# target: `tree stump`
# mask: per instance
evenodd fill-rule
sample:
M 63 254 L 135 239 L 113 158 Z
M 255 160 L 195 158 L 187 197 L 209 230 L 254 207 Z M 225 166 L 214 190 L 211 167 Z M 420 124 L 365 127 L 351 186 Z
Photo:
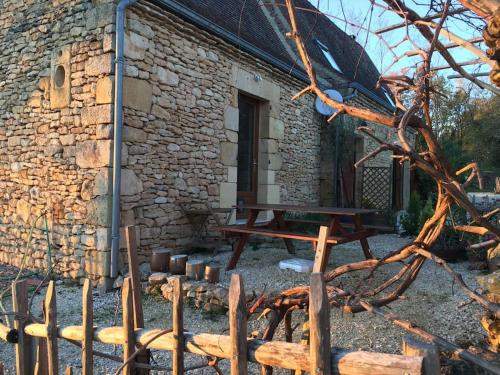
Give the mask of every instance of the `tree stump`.
M 170 250 L 164 249 L 160 249 L 156 250 L 153 250 L 151 260 L 151 270 L 154 272 L 162 272 L 164 273 L 169 271 L 170 255 L 171 254 Z
M 220 276 L 220 267 L 218 266 L 211 266 L 207 265 L 205 268 L 205 280 L 209 283 L 215 284 L 215 283 L 219 282 Z
M 204 276 L 205 268 L 205 262 L 202 260 L 189 260 L 186 264 L 186 275 L 189 279 L 198 280 L 202 280 Z
M 180 255 L 175 255 L 171 257 L 170 258 L 170 271 L 172 274 L 179 275 L 184 275 L 186 271 L 186 264 L 188 257 L 187 255 L 183 254 L 178 254 Z

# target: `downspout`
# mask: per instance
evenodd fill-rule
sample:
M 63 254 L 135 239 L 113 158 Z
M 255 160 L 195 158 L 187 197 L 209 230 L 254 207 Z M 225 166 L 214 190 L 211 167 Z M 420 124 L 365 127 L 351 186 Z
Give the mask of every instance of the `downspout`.
M 116 47 L 115 70 L 115 79 L 114 122 L 113 155 L 113 183 L 112 206 L 112 229 L 111 252 L 111 262 L 110 277 L 115 278 L 118 274 L 118 269 L 120 233 L 120 206 L 121 184 L 121 169 L 122 165 L 121 154 L 122 138 L 123 116 L 123 81 L 124 59 L 124 44 L 125 18 L 126 8 L 136 2 L 136 0 L 121 0 L 117 6 L 116 13 Z

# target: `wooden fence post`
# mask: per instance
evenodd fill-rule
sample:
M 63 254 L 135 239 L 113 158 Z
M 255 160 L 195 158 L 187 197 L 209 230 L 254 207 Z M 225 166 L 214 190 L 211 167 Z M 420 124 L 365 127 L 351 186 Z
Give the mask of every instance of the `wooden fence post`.
M 247 345 L 247 313 L 244 288 L 241 275 L 237 274 L 232 274 L 229 292 L 229 322 L 231 349 L 231 374 L 236 375 L 246 375 L 248 372 Z
M 56 296 L 55 283 L 52 279 L 48 285 L 47 293 L 45 299 L 45 312 L 46 314 L 45 323 L 47 331 L 47 351 L 48 371 L 49 375 L 58 375 L 59 371 L 58 354 L 58 344 L 57 311 Z
M 325 271 L 328 261 L 328 257 L 329 253 L 328 248 L 328 243 L 327 243 L 329 228 L 326 226 L 321 226 L 320 229 L 316 248 L 315 257 L 313 268 L 313 273 L 322 273 Z
M 28 325 L 28 288 L 27 283 L 24 279 L 23 281 L 18 281 L 12 284 L 12 303 L 13 311 L 24 316 L 27 318 L 15 317 L 14 326 L 18 333 L 18 342 L 16 345 L 16 375 L 29 375 L 33 373 L 34 367 L 34 355 L 32 345 L 32 338 L 24 333 L 24 328 L 27 323 Z
M 133 311 L 134 325 L 135 329 L 144 328 L 144 321 L 141 294 L 141 278 L 138 261 L 138 250 L 135 226 L 127 226 L 125 229 L 129 269 L 129 273 L 131 280 L 133 303 Z M 141 363 L 149 364 L 150 351 L 147 350 L 137 356 L 136 362 Z M 137 369 L 139 375 L 148 375 L 150 372 L 146 369 Z
M 410 356 L 419 356 L 424 358 L 423 363 L 424 372 L 422 373 L 425 375 L 439 375 L 441 372 L 440 368 L 440 364 L 439 351 L 437 345 L 430 343 L 425 342 L 418 340 L 410 335 L 404 335 L 402 345 L 402 350 L 403 354 Z
M 65 375 L 73 375 L 73 368 L 71 366 L 67 366 L 65 371 Z
M 144 328 L 144 323 L 141 299 L 140 278 L 139 264 L 138 266 L 137 243 L 135 226 L 127 226 L 125 230 L 127 247 L 129 272 L 132 284 L 134 321 L 134 325 L 135 329 L 140 328 Z
M 128 276 L 124 281 L 122 288 L 122 299 L 123 321 L 123 332 L 124 336 L 123 349 L 123 353 L 124 363 L 128 361 L 128 359 L 135 351 L 135 340 L 134 323 L 133 302 L 131 280 Z M 134 373 L 135 366 L 133 360 L 123 368 L 123 375 L 130 375 Z
M 38 338 L 38 344 L 36 350 L 36 361 L 34 373 L 36 375 L 48 375 L 48 363 L 47 340 L 44 338 Z
M 174 346 L 172 355 L 173 375 L 180 375 L 184 374 L 184 341 L 183 318 L 183 292 L 182 281 L 180 277 L 176 277 L 174 280 L 173 291 L 172 311 Z
M 310 373 L 313 375 L 331 375 L 331 359 L 330 336 L 330 312 L 326 288 L 322 273 L 312 273 L 310 280 L 309 312 L 310 324 L 310 356 L 311 366 Z
M 0 375 L 4 375 L 4 366 L 0 361 Z
M 84 283 L 82 294 L 82 322 L 83 330 L 82 353 L 82 375 L 92 375 L 93 373 L 93 324 L 93 303 L 92 288 L 90 280 L 86 279 Z

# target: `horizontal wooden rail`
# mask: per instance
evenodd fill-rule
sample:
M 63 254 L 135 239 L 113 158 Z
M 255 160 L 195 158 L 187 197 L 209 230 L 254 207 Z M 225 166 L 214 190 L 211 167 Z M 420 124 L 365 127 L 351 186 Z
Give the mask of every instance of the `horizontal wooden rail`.
M 18 335 L 17 330 L 14 329 L 9 327 L 2 324 L 0 324 L 0 340 L 2 340 L 11 343 L 17 343 L 18 341 Z
M 339 350 L 331 350 L 331 366 L 334 374 L 354 374 L 387 375 L 406 374 L 411 375 L 423 373 L 423 357 L 412 357 L 392 354 Z M 294 343 L 248 339 L 248 361 L 259 364 L 288 369 L 310 371 L 310 364 L 309 347 Z M 194 354 L 230 359 L 232 354 L 230 336 L 211 334 L 197 334 L 184 332 L 184 350 Z M 122 345 L 125 339 L 122 327 L 107 327 L 94 330 L 94 341 L 106 344 Z M 81 326 L 70 326 L 58 329 L 58 337 L 82 342 L 85 332 Z M 174 348 L 175 340 L 172 333 L 168 333 L 153 341 L 149 346 L 152 349 L 172 351 Z M 135 334 L 137 344 L 144 344 L 162 331 L 158 329 L 136 329 Z M 31 324 L 25 327 L 25 332 L 31 336 L 40 337 L 47 337 L 47 327 L 42 324 Z

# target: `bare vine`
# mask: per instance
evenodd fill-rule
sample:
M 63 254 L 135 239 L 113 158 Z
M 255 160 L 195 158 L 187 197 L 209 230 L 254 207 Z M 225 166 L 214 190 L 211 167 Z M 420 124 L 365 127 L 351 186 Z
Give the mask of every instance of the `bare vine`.
M 393 90 L 397 104 L 397 112 L 392 116 L 334 101 L 324 93 L 317 82 L 315 71 L 299 28 L 294 0 L 285 0 L 291 27 L 287 36 L 293 40 L 310 82 L 308 86 L 295 95 L 293 99 L 309 94 L 315 94 L 324 102 L 338 111 L 331 120 L 341 113 L 395 129 L 400 144 L 389 143 L 379 138 L 367 127 L 357 128 L 377 142 L 380 146 L 356 163 L 356 168 L 383 151 L 393 151 L 402 161 L 410 161 L 412 168 L 417 168 L 428 174 L 436 183 L 437 199 L 432 217 L 426 221 L 413 242 L 392 252 L 380 259 L 369 259 L 340 266 L 325 273 L 330 304 L 347 312 L 376 311 L 376 309 L 400 298 L 418 276 L 419 272 L 426 261 L 431 261 L 445 270 L 469 298 L 491 312 L 496 318 L 500 319 L 500 306 L 490 302 L 467 286 L 460 275 L 453 270 L 445 261 L 432 253 L 431 247 L 443 232 L 450 207 L 456 203 L 469 213 L 474 221 L 471 225 L 454 228 L 474 233 L 491 234 L 495 242 L 500 241 L 500 229 L 491 223 L 488 215 L 482 216 L 468 199 L 464 189 L 476 179 L 482 188 L 482 179 L 478 164 L 472 163 L 454 172 L 444 155 L 433 131 L 430 109 L 431 93 L 435 92 L 431 82 L 433 71 L 431 62 L 434 53 L 439 53 L 457 73 L 484 89 L 499 95 L 499 89 L 474 77 L 455 61 L 448 49 L 438 38 L 450 13 L 459 13 L 450 9 L 450 0 L 441 1 L 438 23 L 430 22 L 429 18 L 421 17 L 400 0 L 384 0 L 384 7 L 403 18 L 405 25 L 412 24 L 429 45 L 425 50 L 417 47 L 421 61 L 412 77 L 401 75 L 381 76 L 379 84 L 388 84 Z M 262 295 L 249 310 L 253 312 L 263 307 L 271 318 L 263 338 L 271 339 L 277 326 L 284 320 L 288 337 L 290 334 L 290 316 L 294 311 L 307 308 L 309 288 L 300 286 L 282 291 L 276 295 Z M 332 285 L 342 275 L 360 271 L 371 271 L 352 291 Z M 383 266 L 398 263 L 401 268 L 379 284 L 373 286 L 373 274 Z M 425 150 L 418 153 L 408 136 L 409 128 L 425 141 Z M 402 93 L 412 93 L 412 102 L 409 108 L 403 106 Z M 475 10 L 480 17 L 486 16 L 472 7 L 480 1 L 461 1 L 465 7 Z M 467 172 L 467 177 L 462 182 L 459 178 Z

